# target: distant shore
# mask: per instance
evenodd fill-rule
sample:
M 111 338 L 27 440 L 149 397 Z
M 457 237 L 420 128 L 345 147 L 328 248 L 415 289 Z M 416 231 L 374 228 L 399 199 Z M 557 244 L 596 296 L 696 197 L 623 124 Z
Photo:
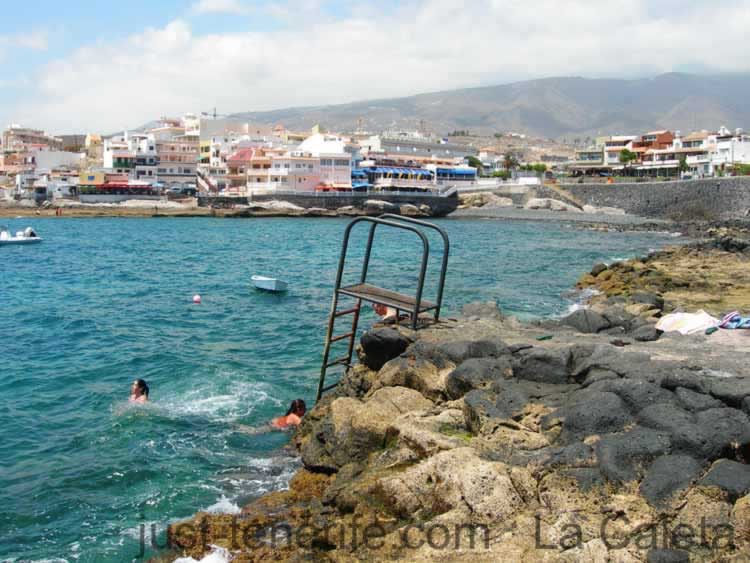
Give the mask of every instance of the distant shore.
M 670 221 L 625 214 L 590 213 L 563 211 L 556 211 L 545 209 L 526 209 L 510 206 L 506 207 L 487 207 L 459 209 L 451 214 L 450 218 L 505 219 L 511 220 L 556 221 L 566 221 L 578 223 L 588 223 L 618 225 L 653 225 L 656 230 L 669 230 Z

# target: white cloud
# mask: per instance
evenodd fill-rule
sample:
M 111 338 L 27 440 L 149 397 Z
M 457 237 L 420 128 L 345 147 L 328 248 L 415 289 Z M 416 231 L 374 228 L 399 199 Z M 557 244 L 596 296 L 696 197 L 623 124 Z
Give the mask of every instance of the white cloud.
M 750 0 L 724 0 L 681 8 L 677 15 L 672 10 L 655 11 L 656 0 L 570 0 L 562 4 L 557 0 L 479 0 L 467 8 L 453 0 L 413 0 L 394 10 L 374 10 L 365 4 L 351 9 L 348 16 L 335 18 L 321 10 L 318 0 L 302 0 L 277 9 L 288 24 L 281 29 L 197 35 L 186 21 L 177 20 L 160 29 L 149 29 L 125 39 L 85 46 L 68 57 L 46 65 L 25 100 L 6 118 L 60 132 L 94 130 L 107 131 L 140 124 L 162 115 L 219 108 L 222 113 L 300 105 L 317 105 L 499 83 L 535 77 L 570 75 L 601 76 L 639 76 L 689 67 L 720 71 L 749 71 L 750 45 L 739 39 L 750 26 Z M 236 2 L 204 1 L 206 5 L 232 7 Z
M 29 32 L 4 35 L 0 35 L 0 48 L 6 47 L 28 49 L 40 51 L 45 51 L 48 47 L 48 32 L 38 30 Z
M 217 13 L 243 15 L 252 12 L 252 7 L 243 3 L 238 0 L 200 0 L 191 6 L 191 12 L 195 14 L 202 14 Z

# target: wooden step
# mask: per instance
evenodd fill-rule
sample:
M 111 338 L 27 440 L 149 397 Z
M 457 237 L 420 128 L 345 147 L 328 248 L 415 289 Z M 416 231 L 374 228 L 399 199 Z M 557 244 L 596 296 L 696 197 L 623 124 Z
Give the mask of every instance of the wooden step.
M 368 284 L 357 284 L 340 288 L 339 293 L 374 303 L 380 304 L 404 311 L 414 311 L 416 304 L 414 297 Z M 431 310 L 437 307 L 435 303 L 422 299 L 420 305 L 418 313 Z

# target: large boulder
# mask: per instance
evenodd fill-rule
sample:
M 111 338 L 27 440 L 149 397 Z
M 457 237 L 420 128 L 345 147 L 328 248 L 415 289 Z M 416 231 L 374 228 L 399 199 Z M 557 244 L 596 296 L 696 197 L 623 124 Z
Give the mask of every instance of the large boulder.
M 606 317 L 592 310 L 586 309 L 579 309 L 563 318 L 560 322 L 577 330 L 582 333 L 596 333 L 608 328 L 612 325 Z
M 387 431 L 388 442 L 395 440 L 397 446 L 406 448 L 412 452 L 419 458 L 425 458 L 435 454 L 440 451 L 466 446 L 471 437 L 465 428 L 462 410 L 454 409 L 447 409 L 436 415 L 426 414 L 422 412 L 409 412 L 398 417 L 392 422 Z
M 514 371 L 515 376 L 521 379 L 532 381 L 555 384 L 563 384 L 568 383 L 569 375 L 568 366 L 570 355 L 568 349 L 558 350 L 552 350 L 541 348 L 535 348 L 519 353 L 515 360 Z
M 373 390 L 390 387 L 401 386 L 416 390 L 428 398 L 436 401 L 444 398 L 446 390 L 446 378 L 451 368 L 439 368 L 432 362 L 417 358 L 398 357 L 386 363 L 379 371 L 372 386 Z
M 711 395 L 727 404 L 736 408 L 741 408 L 745 397 L 750 396 L 750 378 L 721 378 L 711 382 L 710 389 Z
M 666 455 L 656 459 L 646 473 L 640 485 L 640 493 L 653 505 L 657 505 L 667 500 L 677 491 L 687 488 L 699 475 L 703 466 L 700 462 L 691 457 L 682 455 Z
M 712 408 L 719 408 L 724 406 L 722 402 L 714 398 L 707 394 L 700 393 L 683 387 L 676 387 L 674 392 L 681 406 L 690 411 L 700 411 Z
M 452 399 L 458 399 L 473 389 L 489 389 L 493 382 L 513 376 L 513 368 L 509 357 L 504 357 L 470 358 L 464 361 L 447 376 L 446 389 L 448 396 Z
M 713 464 L 711 468 L 704 478 L 699 483 L 708 486 L 716 486 L 727 492 L 731 497 L 735 499 L 744 495 L 750 493 L 750 465 L 740 463 L 726 459 L 721 459 Z
M 575 394 L 573 403 L 565 406 L 546 417 L 545 424 L 548 428 L 556 420 L 561 421 L 562 427 L 560 438 L 563 444 L 582 440 L 589 436 L 605 434 L 620 431 L 633 421 L 623 400 L 616 393 L 591 391 L 590 388 Z
M 469 358 L 492 357 L 497 357 L 510 354 L 510 350 L 506 344 L 499 340 L 459 340 L 436 344 L 418 341 L 406 351 L 406 355 L 428 359 L 439 365 L 450 362 L 456 365 Z
M 369 214 L 374 213 L 398 213 L 399 207 L 392 203 L 385 201 L 371 199 L 365 201 L 364 206 L 365 211 Z
M 502 463 L 482 460 L 474 449 L 466 447 L 441 452 L 394 477 L 381 479 L 378 492 L 388 506 L 393 506 L 403 518 L 429 519 L 455 510 L 476 522 L 495 522 L 502 521 L 516 513 L 526 502 L 520 491 L 526 490 L 522 483 L 533 481 L 526 470 L 519 468 L 512 469 Z
M 636 292 L 631 294 L 630 299 L 633 303 L 649 305 L 649 309 L 663 310 L 664 306 L 664 301 L 663 297 L 655 293 L 643 292 Z
M 376 391 L 365 401 L 347 397 L 336 398 L 330 404 L 327 415 L 312 423 L 312 428 L 305 428 L 305 435 L 300 441 L 300 449 L 303 462 L 308 469 L 327 472 L 334 472 L 348 463 L 364 460 L 371 451 L 384 447 L 386 432 L 393 420 L 404 413 L 429 409 L 434 404 L 415 390 L 402 387 L 388 387 Z
M 597 442 L 595 449 L 602 475 L 610 481 L 615 482 L 624 482 L 637 480 L 642 477 L 646 469 L 653 461 L 657 457 L 667 454 L 670 446 L 669 434 L 636 426 L 627 432 L 606 436 Z
M 489 301 L 485 302 L 475 302 L 464 305 L 462 309 L 462 315 L 465 317 L 471 317 L 495 319 L 502 319 L 503 315 L 497 303 L 493 301 Z
M 384 364 L 389 361 L 405 352 L 411 341 L 395 329 L 391 328 L 377 328 L 365 332 L 361 337 L 360 341 L 364 355 L 361 359 L 364 364 L 369 368 L 375 370 L 381 369 Z
M 581 209 L 569 204 L 550 198 L 532 198 L 524 204 L 524 208 L 534 210 L 543 209 L 555 211 L 577 212 L 581 212 Z

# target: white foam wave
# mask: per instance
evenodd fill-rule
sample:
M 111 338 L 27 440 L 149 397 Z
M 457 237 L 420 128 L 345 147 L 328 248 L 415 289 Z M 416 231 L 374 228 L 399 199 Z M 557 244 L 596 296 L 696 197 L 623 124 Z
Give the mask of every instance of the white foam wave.
M 173 563 L 229 563 L 233 558 L 229 551 L 227 549 L 214 545 L 210 545 L 212 552 L 199 560 L 197 560 L 191 557 L 180 557 L 175 559 Z
M 206 507 L 206 512 L 214 514 L 238 514 L 241 512 L 241 508 L 235 503 L 222 495 L 222 497 L 215 503 L 207 508 Z
M 272 405 L 277 408 L 282 406 L 281 401 L 274 397 L 272 386 L 264 382 L 235 382 L 229 383 L 225 381 L 220 385 L 209 385 L 192 389 L 186 392 L 166 398 L 158 403 L 159 409 L 168 416 L 177 418 L 188 417 L 201 417 L 210 419 L 217 422 L 232 422 L 240 418 L 248 417 L 256 410 L 265 405 Z
M 591 298 L 601 294 L 601 292 L 594 288 L 584 288 L 584 289 L 571 292 L 563 296 L 573 302 L 567 307 L 566 315 L 574 312 L 578 310 L 588 308 L 588 302 Z

